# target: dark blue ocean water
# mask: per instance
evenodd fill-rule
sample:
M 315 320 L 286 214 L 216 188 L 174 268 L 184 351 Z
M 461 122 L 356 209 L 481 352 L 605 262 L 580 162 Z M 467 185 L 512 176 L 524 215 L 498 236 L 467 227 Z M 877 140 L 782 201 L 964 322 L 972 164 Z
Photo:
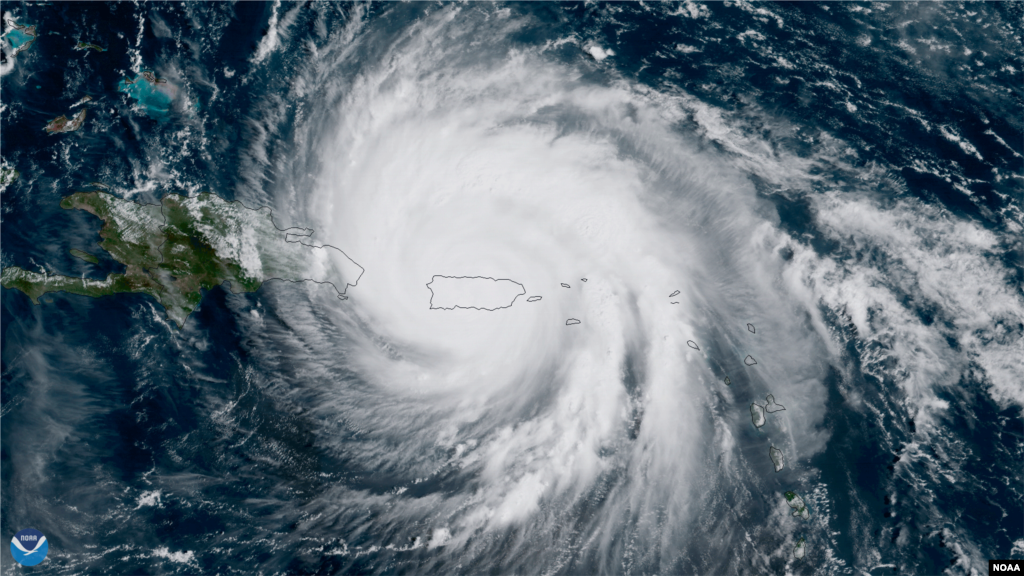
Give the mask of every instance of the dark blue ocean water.
M 212 289 L 180 333 L 164 320 L 158 304 L 138 294 L 96 299 L 53 293 L 36 306 L 20 291 L 2 290 L 0 397 L 0 534 L 36 527 L 51 543 L 46 573 L 421 573 L 430 563 L 427 550 L 402 553 L 374 548 L 404 535 L 398 527 L 378 528 L 373 508 L 331 525 L 317 524 L 339 486 L 384 495 L 400 484 L 401 474 L 377 470 L 356 455 L 325 447 L 357 442 L 363 432 L 317 411 L 323 393 L 303 372 L 319 353 L 315 344 L 277 337 L 294 331 L 278 302 L 307 296 L 282 282 L 242 296 Z M 514 3 L 477 9 L 508 9 L 528 23 L 502 41 L 510 48 L 535 46 L 572 35 L 615 48 L 608 69 L 592 71 L 594 83 L 616 77 L 653 91 L 687 95 L 717 112 L 734 133 L 765 148 L 811 159 L 834 141 L 831 163 L 814 162 L 817 192 L 864 193 L 859 174 L 871 173 L 872 195 L 885 205 L 916 198 L 998 238 L 986 256 L 1006 269 L 1005 284 L 1020 298 L 1023 279 L 1021 236 L 1024 70 L 1021 3 L 665 5 L 583 3 Z M 270 94 L 284 93 L 313 45 L 324 49 L 356 17 L 384 43 L 443 7 L 425 4 L 310 4 L 296 10 L 271 66 L 251 75 L 253 55 L 271 27 L 272 5 L 257 2 L 176 4 L 85 3 L 5 4 L 3 18 L 37 26 L 39 37 L 1 79 L 0 157 L 21 174 L 2 194 L 1 264 L 97 278 L 124 269 L 96 246 L 101 221 L 85 213 L 60 210 L 59 198 L 95 182 L 141 202 L 201 190 L 273 206 L 301 166 L 281 168 L 253 153 L 256 140 L 266 157 L 288 156 L 300 119 L 290 107 L 270 129 L 258 122 Z M 828 367 L 824 421 L 828 444 L 807 463 L 817 480 L 798 487 L 824 524 L 807 523 L 808 556 L 796 564 L 775 557 L 766 564 L 776 573 L 960 573 L 970 558 L 1024 557 L 1024 431 L 1020 405 L 995 398 L 984 367 L 965 361 L 956 385 L 935 392 L 948 406 L 923 441 L 893 359 L 898 343 L 861 339 L 851 319 L 823 305 L 822 314 L 842 344 L 842 364 Z M 822 257 L 870 265 L 884 278 L 901 270 L 889 255 L 823 231 L 807 197 L 751 172 L 758 193 L 775 211 L 779 228 Z M 556 567 L 538 565 L 525 572 L 596 573 L 610 565 L 638 573 L 745 573 L 760 571 L 742 557 L 624 567 L 584 553 Z M 179 92 L 167 114 L 147 112 L 117 85 L 147 68 L 166 74 Z M 894 281 L 890 287 L 907 312 L 926 326 L 954 326 L 963 313 Z M 41 129 L 86 94 L 92 97 L 82 131 L 51 136 Z M 976 338 L 1010 346 L 1024 336 L 1020 318 L 1008 313 Z M 408 498 L 461 491 L 468 480 L 452 471 L 409 489 Z M 520 565 L 506 557 L 468 557 L 450 572 L 505 573 Z M 768 506 L 744 503 L 738 490 L 735 522 L 758 523 L 771 514 Z M 369 42 L 355 50 L 338 75 L 356 71 L 382 52 Z M 552 51 L 549 57 L 569 62 L 590 57 L 571 42 Z M 259 308 L 267 327 L 255 335 L 237 318 Z M 98 266 L 71 257 L 70 247 L 99 255 Z M 354 373 L 337 371 L 338 385 L 365 386 Z M 691 116 L 674 128 L 700 134 L 704 126 Z M 73 50 L 79 40 L 104 46 L 105 52 Z M 0 571 L 18 571 L 4 553 Z M 950 336 L 950 355 L 967 345 Z

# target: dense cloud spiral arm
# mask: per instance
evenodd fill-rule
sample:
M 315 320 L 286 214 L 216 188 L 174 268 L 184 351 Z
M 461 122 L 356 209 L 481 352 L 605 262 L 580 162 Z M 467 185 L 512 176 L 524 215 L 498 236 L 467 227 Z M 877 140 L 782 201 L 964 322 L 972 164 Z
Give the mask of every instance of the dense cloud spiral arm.
M 664 567 L 678 561 L 691 507 L 701 505 L 709 466 L 735 443 L 719 410 L 724 365 L 734 370 L 743 352 L 738 329 L 749 319 L 793 334 L 792 341 L 815 347 L 817 336 L 797 330 L 783 310 L 800 306 L 772 288 L 773 240 L 756 234 L 764 225 L 752 187 L 739 173 L 672 126 L 681 119 L 678 101 L 636 91 L 621 79 L 598 84 L 583 77 L 594 64 L 561 62 L 541 49 L 509 49 L 499 40 L 523 23 L 452 20 L 462 10 L 450 7 L 398 41 L 370 67 L 324 91 L 338 94 L 339 120 L 319 159 L 324 167 L 311 212 L 328 243 L 341 246 L 366 268 L 346 324 L 360 327 L 346 353 L 347 365 L 403 409 L 355 407 L 345 414 L 373 437 L 402 439 L 386 451 L 383 444 L 365 449 L 390 470 L 417 469 L 434 478 L 428 505 L 401 495 L 419 481 L 414 479 L 386 504 L 388 523 L 426 525 L 413 536 L 444 553 L 487 560 L 508 537 L 524 552 L 550 540 L 599 564 L 631 554 L 619 531 L 626 525 L 628 538 L 667 539 L 642 564 L 660 556 Z M 437 274 L 511 278 L 543 301 L 490 312 L 431 309 L 424 283 Z M 817 370 L 805 357 L 760 343 L 762 354 L 775 352 L 775 371 L 804 375 L 811 387 Z M 809 402 L 791 435 L 809 435 L 821 407 Z M 702 341 L 701 352 L 687 346 L 688 339 Z M 566 318 L 579 318 L 579 326 L 565 327 Z M 672 306 L 665 294 L 680 289 Z

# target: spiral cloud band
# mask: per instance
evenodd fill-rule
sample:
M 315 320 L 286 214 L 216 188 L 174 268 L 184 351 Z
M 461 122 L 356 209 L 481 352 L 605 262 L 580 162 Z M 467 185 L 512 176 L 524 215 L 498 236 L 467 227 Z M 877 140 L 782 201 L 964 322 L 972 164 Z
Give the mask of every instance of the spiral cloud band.
M 723 380 L 729 377 L 735 388 L 770 385 L 792 416 L 784 436 L 772 440 L 794 460 L 811 456 L 821 446 L 822 368 L 812 357 L 826 350 L 809 309 L 780 282 L 779 237 L 749 181 L 724 158 L 678 128 L 685 112 L 683 98 L 648 93 L 622 80 L 595 82 L 585 77 L 596 62 L 565 63 L 539 49 L 509 48 L 504 40 L 523 24 L 497 13 L 486 19 L 452 7 L 426 20 L 381 53 L 357 77 L 335 80 L 339 118 L 318 151 L 322 169 L 310 211 L 324 242 L 341 247 L 366 269 L 339 324 L 346 326 L 345 364 L 373 389 L 357 399 L 341 388 L 335 392 L 348 420 L 368 435 L 365 465 L 419 470 L 392 494 L 362 497 L 383 509 L 374 522 L 385 524 L 443 558 L 490 558 L 510 538 L 514 549 L 552 555 L 547 561 L 556 568 L 576 549 L 593 569 L 605 564 L 597 558 L 624 558 L 634 537 L 664 542 L 636 561 L 671 566 L 692 552 L 682 541 L 706 547 L 737 529 L 726 525 L 698 536 L 693 522 L 703 514 L 722 514 L 736 458 L 747 458 L 730 428 L 745 417 Z M 438 276 L 508 278 L 543 300 L 493 310 L 433 309 L 427 283 Z M 743 357 L 767 358 L 765 373 L 744 375 Z M 759 471 L 772 470 L 766 448 L 759 445 L 750 457 Z M 438 484 L 427 496 L 411 499 L 405 493 L 424 481 Z M 751 339 L 749 321 L 768 337 Z M 525 557 L 508 561 L 511 570 L 531 560 Z
M 793 141 L 802 129 L 753 106 L 736 113 L 713 107 L 672 86 L 657 90 L 615 72 L 614 51 L 574 35 L 527 43 L 535 18 L 504 9 L 446 6 L 428 10 L 400 31 L 355 17 L 294 81 L 293 93 L 316 104 L 298 113 L 295 142 L 305 153 L 280 164 L 292 181 L 295 225 L 312 226 L 319 241 L 341 248 L 366 270 L 345 304 L 279 302 L 294 322 L 295 350 L 310 350 L 300 372 L 318 399 L 312 414 L 338 428 L 321 439 L 353 474 L 303 509 L 303 532 L 345 534 L 324 548 L 357 569 L 386 571 L 391 566 L 475 571 L 499 567 L 502 571 L 721 573 L 737 571 L 736 557 L 766 569 L 804 539 L 786 523 L 790 512 L 776 482 L 799 486 L 814 511 L 812 548 L 829 570 L 841 568 L 829 524 L 836 473 L 823 464 L 841 457 L 829 411 L 838 402 L 888 418 L 907 413 L 917 438 L 941 438 L 942 393 L 968 365 L 980 366 L 992 396 L 1005 404 L 1023 400 L 1011 374 L 1020 364 L 1021 340 L 985 336 L 993 324 L 1021 318 L 1021 299 L 1001 282 L 1007 271 L 983 254 L 998 244 L 998 236 L 911 199 L 885 204 L 873 191 L 901 186 L 885 170 L 861 166 L 853 149 L 824 131 Z M 944 310 L 951 328 L 926 323 L 906 305 L 908 292 Z M 841 252 L 876 251 L 902 263 L 884 270 L 861 258 L 835 259 L 822 245 Z M 901 393 L 877 397 L 850 383 L 866 376 L 892 383 Z M 874 534 L 850 519 L 862 562 L 871 562 Z M 779 218 L 783 210 L 802 215 L 815 232 L 797 237 Z M 889 434 L 885 451 L 903 449 Z

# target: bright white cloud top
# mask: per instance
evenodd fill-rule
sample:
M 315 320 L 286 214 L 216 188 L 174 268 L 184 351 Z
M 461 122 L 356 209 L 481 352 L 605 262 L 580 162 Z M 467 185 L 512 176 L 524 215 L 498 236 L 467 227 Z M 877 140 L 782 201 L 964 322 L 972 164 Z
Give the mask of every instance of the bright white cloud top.
M 525 295 L 526 291 L 522 284 L 509 279 L 497 279 L 486 277 L 458 277 L 435 275 L 427 286 L 431 292 L 430 309 L 473 309 L 491 311 L 510 307 L 518 296 Z
M 325 420 L 340 414 L 359 437 L 330 445 L 365 470 L 387 470 L 395 489 L 384 494 L 342 485 L 317 505 L 317 529 L 360 525 L 364 509 L 378 510 L 373 526 L 394 528 L 394 541 L 422 542 L 434 554 L 420 572 L 514 556 L 504 570 L 529 572 L 538 563 L 560 567 L 565 555 L 616 560 L 580 572 L 622 572 L 632 542 L 648 542 L 664 573 L 672 573 L 693 554 L 730 558 L 739 521 L 691 531 L 699 518 L 720 518 L 786 459 L 786 473 L 802 474 L 830 439 L 824 420 L 830 379 L 846 351 L 829 324 L 843 315 L 862 337 L 895 342 L 902 367 L 898 381 L 915 405 L 938 406 L 930 382 L 957 375 L 956 364 L 971 361 L 990 367 L 995 389 L 1021 395 L 1005 368 L 1017 364 L 1006 347 L 975 345 L 976 359 L 951 356 L 940 333 L 907 314 L 879 282 L 875 268 L 858 260 L 837 261 L 792 238 L 752 179 L 775 190 L 809 190 L 821 187 L 820 171 L 853 162 L 834 139 L 797 156 L 758 139 L 763 125 L 790 134 L 768 115 L 748 122 L 678 91 L 656 91 L 614 73 L 610 50 L 581 41 L 568 57 L 550 48 L 507 43 L 531 22 L 447 4 L 397 37 L 355 21 L 334 47 L 320 51 L 295 89 L 316 86 L 323 104 L 305 109 L 295 137 L 305 156 L 281 161 L 303 177 L 316 165 L 316 176 L 296 183 L 296 225 L 311 226 L 367 269 L 344 307 L 318 300 L 308 307 L 283 298 L 280 306 L 295 325 L 296 347 L 333 360 L 315 372 Z M 914 257 L 908 265 L 942 285 L 961 286 L 958 276 L 932 259 L 915 228 L 952 241 L 950 250 L 984 276 L 995 308 L 1018 310 L 1017 297 L 1001 293 L 998 271 L 980 257 L 992 236 L 964 225 L 957 229 L 914 203 L 881 208 L 870 194 L 827 192 L 805 198 L 830 237 Z M 770 416 L 777 465 L 765 437 L 748 434 L 750 423 L 763 424 L 765 409 L 749 402 L 770 392 L 786 404 Z M 965 292 L 945 291 L 935 296 L 977 311 Z M 542 303 L 519 303 L 525 285 L 543 293 Z M 349 71 L 349 60 L 364 50 L 368 64 Z M 385 547 L 391 539 L 369 539 L 361 545 Z M 478 276 L 475 280 L 445 278 L 452 273 Z M 923 431 L 929 416 L 923 411 L 916 424 Z M 964 312 L 964 331 L 975 318 Z
M 798 459 L 820 450 L 821 365 L 810 360 L 825 349 L 817 336 L 804 330 L 800 302 L 770 288 L 780 272 L 776 232 L 759 216 L 756 191 L 734 166 L 671 128 L 685 117 L 686 100 L 642 93 L 625 83 L 594 84 L 540 51 L 466 50 L 460 40 L 436 44 L 428 39 L 454 35 L 467 41 L 503 36 L 520 24 L 479 20 L 476 30 L 455 6 L 419 23 L 415 34 L 378 57 L 388 66 L 362 68 L 358 78 L 339 80 L 336 128 L 311 139 L 322 168 L 305 223 L 325 233 L 324 242 L 341 247 L 367 269 L 346 308 L 322 306 L 345 329 L 344 367 L 376 391 L 364 397 L 344 387 L 331 387 L 350 425 L 369 432 L 359 453 L 375 454 L 374 468 L 395 466 L 415 477 L 430 477 L 440 464 L 430 456 L 440 450 L 453 455 L 446 461 L 473 489 L 418 502 L 392 497 L 380 521 L 399 526 L 422 525 L 448 534 L 438 554 L 488 555 L 489 540 L 528 524 L 533 536 L 569 545 L 561 528 L 600 485 L 616 486 L 590 520 L 586 532 L 613 534 L 634 514 L 684 513 L 686 503 L 698 497 L 707 454 L 730 453 L 733 441 L 726 421 L 715 422 L 706 407 L 718 402 L 721 378 L 703 358 L 734 346 L 774 360 L 763 377 L 791 376 L 775 393 L 788 399 L 787 387 L 801 384 L 803 405 L 788 406 L 790 440 L 778 442 Z M 544 293 L 543 305 L 515 306 L 499 315 L 460 308 L 495 308 L 526 293 L 516 285 L 485 280 L 454 284 L 435 276 L 445 271 L 508 279 Z M 787 338 L 752 340 L 746 322 L 768 325 Z M 639 523 L 633 536 L 652 539 L 657 523 Z M 636 375 L 636 387 L 622 383 L 627 366 Z M 758 452 L 766 473 L 772 469 L 763 445 Z M 743 370 L 742 355 L 731 358 L 730 371 Z M 618 486 L 617 471 L 638 481 Z M 730 412 L 749 421 L 746 405 Z M 368 502 L 373 498 L 351 492 L 345 497 Z M 687 340 L 709 344 L 697 352 Z M 426 305 L 428 278 L 434 300 Z M 672 305 L 664 296 L 679 289 Z

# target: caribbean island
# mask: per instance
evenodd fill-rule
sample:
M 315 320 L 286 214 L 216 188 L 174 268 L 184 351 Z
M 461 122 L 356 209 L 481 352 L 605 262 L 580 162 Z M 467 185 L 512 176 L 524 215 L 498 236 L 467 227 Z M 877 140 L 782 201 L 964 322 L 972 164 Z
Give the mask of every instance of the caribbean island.
M 61 208 L 83 210 L 103 219 L 100 247 L 126 267 L 125 273 L 111 274 L 102 280 L 34 272 L 17 267 L 8 267 L 0 271 L 0 285 L 25 292 L 36 305 L 41 294 L 60 291 L 95 297 L 121 293 L 141 293 L 154 297 L 166 310 L 167 316 L 180 328 L 202 299 L 204 291 L 225 283 L 233 293 L 254 292 L 267 280 L 311 281 L 331 284 L 343 300 L 348 287 L 356 285 L 364 270 L 336 247 L 308 243 L 312 230 L 281 230 L 274 225 L 269 208 L 250 209 L 237 202 L 229 202 L 207 192 L 193 197 L 168 194 L 158 206 L 125 200 L 104 192 L 75 192 L 61 201 Z

